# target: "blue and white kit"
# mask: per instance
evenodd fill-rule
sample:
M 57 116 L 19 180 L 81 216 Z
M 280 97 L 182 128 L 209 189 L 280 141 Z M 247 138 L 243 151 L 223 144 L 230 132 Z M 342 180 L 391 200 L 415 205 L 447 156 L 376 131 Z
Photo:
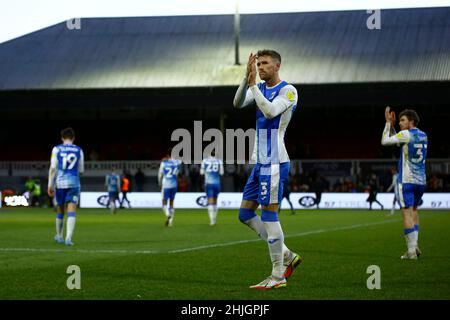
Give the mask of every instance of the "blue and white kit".
M 118 199 L 118 197 L 120 190 L 121 179 L 119 175 L 115 173 L 112 173 L 107 175 L 105 180 L 105 184 L 107 187 L 108 192 L 110 200 L 111 199 Z
M 177 177 L 179 173 L 181 162 L 180 160 L 171 159 L 167 159 L 162 161 L 159 169 L 158 178 L 158 182 L 161 187 L 162 185 L 162 195 L 164 201 L 169 199 L 173 200 L 177 191 Z
M 56 170 L 56 178 L 54 181 L 49 176 L 49 186 L 53 187 L 55 183 L 55 196 L 57 204 L 60 206 L 70 202 L 78 205 L 80 190 L 80 184 L 79 173 L 84 172 L 84 155 L 82 149 L 76 145 L 72 144 L 61 144 L 53 148 L 51 158 L 50 168 Z
M 256 132 L 255 141 L 252 158 L 256 163 L 244 189 L 243 199 L 256 201 L 262 205 L 281 203 L 283 195 L 283 185 L 289 174 L 290 160 L 284 142 L 284 135 L 297 105 L 298 99 L 297 91 L 295 87 L 283 81 L 272 87 L 267 87 L 266 83 L 262 82 L 247 89 L 247 83 L 245 77 L 235 94 L 234 105 L 237 109 L 256 104 Z
M 217 198 L 221 188 L 221 177 L 224 173 L 223 164 L 221 160 L 214 157 L 211 157 L 203 159 L 200 170 L 200 174 L 205 176 L 205 190 L 208 198 Z
M 392 125 L 387 122 L 382 137 L 382 145 L 398 145 L 401 149 L 398 167 L 398 189 L 399 201 L 402 208 L 417 207 L 420 203 L 422 197 L 426 187 L 426 167 L 425 165 L 427 154 L 428 139 L 426 134 L 417 128 L 413 128 L 408 130 L 403 130 L 392 136 L 388 136 Z

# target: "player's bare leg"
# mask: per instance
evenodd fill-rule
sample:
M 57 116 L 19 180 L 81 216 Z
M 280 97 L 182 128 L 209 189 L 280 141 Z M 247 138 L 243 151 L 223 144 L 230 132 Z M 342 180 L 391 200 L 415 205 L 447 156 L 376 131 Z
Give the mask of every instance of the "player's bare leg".
M 163 199 L 162 202 L 162 208 L 163 212 L 166 216 L 166 217 L 168 216 L 166 208 L 167 208 L 167 200 Z
M 414 225 L 419 225 L 419 217 L 417 207 L 413 207 L 412 210 L 412 217 Z

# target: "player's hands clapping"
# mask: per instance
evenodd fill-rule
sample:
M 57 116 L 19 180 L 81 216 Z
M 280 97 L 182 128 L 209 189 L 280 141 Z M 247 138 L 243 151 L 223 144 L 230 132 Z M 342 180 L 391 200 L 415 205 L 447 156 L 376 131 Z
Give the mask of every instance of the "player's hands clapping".
M 385 110 L 385 116 L 386 122 L 392 123 L 390 124 L 393 126 L 395 126 L 396 118 L 395 112 L 394 111 L 390 111 L 390 107 L 388 105 Z
M 246 73 L 247 79 L 247 85 L 250 87 L 256 84 L 256 61 L 257 57 L 256 54 L 251 53 L 249 57 L 248 63 L 247 66 L 247 75 Z

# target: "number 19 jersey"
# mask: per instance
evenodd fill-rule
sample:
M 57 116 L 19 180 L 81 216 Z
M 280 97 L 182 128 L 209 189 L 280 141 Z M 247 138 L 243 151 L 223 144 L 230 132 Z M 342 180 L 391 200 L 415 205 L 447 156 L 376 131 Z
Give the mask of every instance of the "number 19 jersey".
M 53 148 L 52 152 L 51 161 L 51 167 L 57 170 L 56 177 L 56 188 L 59 189 L 76 188 L 80 188 L 80 184 L 79 173 L 84 172 L 84 157 L 83 152 L 81 148 L 73 144 L 61 144 Z

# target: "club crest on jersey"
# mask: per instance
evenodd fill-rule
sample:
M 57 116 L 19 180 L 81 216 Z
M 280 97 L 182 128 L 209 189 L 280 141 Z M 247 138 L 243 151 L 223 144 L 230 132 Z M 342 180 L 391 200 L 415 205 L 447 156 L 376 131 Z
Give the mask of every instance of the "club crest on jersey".
M 287 95 L 288 100 L 292 102 L 293 100 L 294 102 L 295 97 L 295 93 L 293 91 L 289 91 L 288 90 Z

